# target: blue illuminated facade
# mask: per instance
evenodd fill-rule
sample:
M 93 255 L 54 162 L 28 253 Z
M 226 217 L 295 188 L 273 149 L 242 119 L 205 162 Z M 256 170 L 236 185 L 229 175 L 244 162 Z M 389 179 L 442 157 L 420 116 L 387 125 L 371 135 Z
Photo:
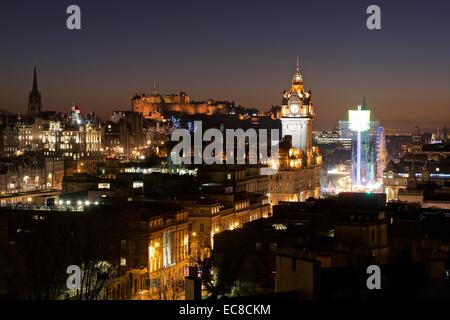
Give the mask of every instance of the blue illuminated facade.
M 384 128 L 380 126 L 379 122 L 370 119 L 370 112 L 365 102 L 354 109 L 349 110 L 349 120 L 339 122 L 340 130 L 343 138 L 351 139 L 351 178 L 353 187 L 357 189 L 374 188 L 382 174 L 386 163 L 385 158 L 385 143 Z

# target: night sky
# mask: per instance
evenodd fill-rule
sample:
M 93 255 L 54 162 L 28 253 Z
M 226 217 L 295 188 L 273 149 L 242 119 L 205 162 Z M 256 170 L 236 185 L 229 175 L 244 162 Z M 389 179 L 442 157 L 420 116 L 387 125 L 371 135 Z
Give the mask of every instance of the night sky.
M 306 89 L 311 88 L 316 112 L 315 129 L 331 128 L 344 118 L 348 107 L 361 102 L 364 94 L 376 117 L 387 127 L 400 126 L 450 124 L 450 1 L 382 1 L 378 0 L 312 1 L 197 1 L 88 1 L 74 0 L 42 1 L 2 0 L 0 6 L 0 109 L 25 113 L 34 64 L 38 65 L 39 88 L 42 93 L 44 110 L 68 111 L 72 102 L 76 102 L 84 112 L 94 111 L 106 119 L 113 110 L 130 109 L 132 95 L 139 92 L 150 92 L 155 79 L 161 93 L 185 91 L 195 100 L 211 98 L 234 101 L 245 106 L 268 110 L 272 104 L 280 104 L 282 91 L 289 88 L 298 55 Z M 377 3 L 382 9 L 382 31 L 371 31 L 366 28 L 366 7 Z M 66 7 L 71 4 L 80 5 L 82 12 L 82 31 L 66 30 Z

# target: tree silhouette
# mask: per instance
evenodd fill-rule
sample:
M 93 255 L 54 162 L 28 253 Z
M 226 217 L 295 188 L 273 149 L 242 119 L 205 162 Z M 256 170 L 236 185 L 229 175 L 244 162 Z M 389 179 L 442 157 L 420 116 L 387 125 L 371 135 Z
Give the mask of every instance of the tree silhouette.
M 231 291 L 243 270 L 244 264 L 244 257 L 239 250 L 235 250 L 230 246 L 225 246 L 221 252 L 214 251 L 209 245 L 203 249 L 208 252 L 202 256 L 204 257 L 198 260 L 192 259 L 200 269 L 201 279 L 203 285 L 209 296 L 208 298 L 214 300 L 224 297 L 231 292 Z
M 78 299 L 86 300 L 97 299 L 102 289 L 115 270 L 112 266 L 117 260 L 115 230 L 111 214 L 106 215 L 100 212 L 52 212 L 22 211 L 12 210 L 8 212 L 10 216 L 9 223 L 10 228 L 18 231 L 13 236 L 11 241 L 0 249 L 0 279 L 5 285 L 8 292 L 17 299 L 26 300 L 39 300 Z M 79 265 L 82 270 L 81 288 L 75 292 L 68 290 L 66 284 L 68 276 L 67 269 L 71 265 Z

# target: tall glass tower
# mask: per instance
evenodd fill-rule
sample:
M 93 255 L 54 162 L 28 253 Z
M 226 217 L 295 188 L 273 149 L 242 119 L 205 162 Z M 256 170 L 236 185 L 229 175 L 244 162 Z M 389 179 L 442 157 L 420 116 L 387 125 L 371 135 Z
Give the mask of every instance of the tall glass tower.
M 359 105 L 355 108 L 348 111 L 348 120 L 339 122 L 340 129 L 343 137 L 351 139 L 352 143 L 351 151 L 351 177 L 353 188 L 358 189 L 374 189 L 380 178 L 379 173 L 383 171 L 385 164 L 385 155 L 384 131 L 379 122 L 371 119 L 371 113 L 364 99 L 363 105 Z

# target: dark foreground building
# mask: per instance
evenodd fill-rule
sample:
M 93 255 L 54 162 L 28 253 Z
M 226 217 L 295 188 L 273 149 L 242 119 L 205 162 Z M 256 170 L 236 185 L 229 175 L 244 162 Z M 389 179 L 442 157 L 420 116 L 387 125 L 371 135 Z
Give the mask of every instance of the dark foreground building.
M 230 265 L 229 261 L 234 254 L 235 285 L 229 290 L 231 295 L 249 295 L 291 293 L 297 298 L 306 299 L 364 299 L 401 297 L 414 298 L 441 298 L 450 297 L 450 283 L 448 279 L 448 248 L 450 238 L 444 230 L 449 230 L 450 219 L 442 212 L 424 215 L 421 209 L 401 204 L 385 206 L 385 194 L 367 194 L 349 193 L 339 195 L 336 199 L 310 200 L 304 203 L 282 203 L 274 208 L 273 217 L 245 224 L 244 229 L 224 232 L 215 236 L 215 252 L 225 262 L 225 266 Z M 381 290 L 369 290 L 366 283 L 369 276 L 367 269 L 371 264 L 381 268 Z M 218 269 L 226 270 L 218 259 Z

